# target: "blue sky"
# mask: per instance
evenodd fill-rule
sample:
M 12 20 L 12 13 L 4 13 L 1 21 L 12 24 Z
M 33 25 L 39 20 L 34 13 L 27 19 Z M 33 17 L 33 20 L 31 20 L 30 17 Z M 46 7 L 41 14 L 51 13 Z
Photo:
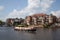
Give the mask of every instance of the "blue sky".
M 8 13 L 10 12 L 14 9 L 20 10 L 26 6 L 27 4 L 27 0 L 0 0 L 0 5 L 3 6 L 4 6 L 3 12 L 2 10 L 0 13 L 0 18 L 2 18 L 8 15 L 6 14 L 10 14 Z
M 28 5 L 30 5 L 30 4 L 28 4 L 28 0 L 0 0 L 0 7 L 2 7 L 2 8 L 0 8 L 0 20 L 3 20 L 5 18 L 9 16 L 9 13 L 11 13 L 10 17 L 13 14 L 14 9 L 16 9 L 17 12 L 18 13 L 20 12 L 20 10 L 24 9 L 25 10 L 28 10 L 24 8 Z M 50 5 L 50 7 L 48 8 L 48 11 L 44 13 L 48 13 L 52 11 L 54 11 L 54 12 L 60 10 L 60 0 L 53 0 L 54 2 Z M 24 16 L 25 17 L 25 16 L 28 16 L 25 14 L 23 13 L 24 15 L 21 16 L 21 17 Z M 19 16 L 18 15 L 15 15 L 16 16 L 19 17 L 20 15 Z M 44 8 L 43 6 L 42 8 Z M 32 14 L 32 12 L 30 14 Z M 34 11 L 33 13 L 35 13 Z M 14 13 L 16 14 L 15 12 Z M 34 1 L 34 0 L 33 0 Z M 34 5 L 34 4 L 33 5 Z M 40 7 L 39 7 L 40 8 Z M 30 10 L 31 11 L 31 10 Z M 36 11 L 36 10 L 35 10 Z M 19 12 L 18 11 L 19 11 Z M 44 12 L 44 11 L 43 12 Z M 29 13 L 29 12 L 28 13 Z M 37 13 L 37 12 L 36 12 Z M 13 16 L 14 17 L 14 16 Z
M 53 11 L 57 10 L 56 11 L 59 10 L 60 10 L 60 0 L 53 0 L 55 1 L 52 5 L 50 9 L 55 10 Z

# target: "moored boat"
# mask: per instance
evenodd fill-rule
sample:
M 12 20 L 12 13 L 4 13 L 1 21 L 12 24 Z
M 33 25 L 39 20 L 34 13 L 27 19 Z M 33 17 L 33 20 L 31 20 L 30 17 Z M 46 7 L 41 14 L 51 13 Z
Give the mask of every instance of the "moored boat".
M 16 27 L 13 29 L 18 30 L 29 31 L 36 31 L 36 28 L 34 27 Z

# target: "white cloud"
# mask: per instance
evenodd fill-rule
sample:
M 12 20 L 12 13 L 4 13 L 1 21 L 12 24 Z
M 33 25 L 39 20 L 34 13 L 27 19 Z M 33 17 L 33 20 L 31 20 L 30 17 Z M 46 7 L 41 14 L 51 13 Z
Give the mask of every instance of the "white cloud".
M 60 10 L 56 11 L 52 11 L 51 13 L 56 16 L 59 17 L 60 17 Z
M 4 6 L 0 6 L 0 10 L 1 12 L 4 8 Z
M 13 17 L 13 18 L 18 16 L 15 15 L 18 15 L 18 12 L 15 8 L 10 14 L 9 12 L 9 16 L 8 14 L 9 18 Z M 8 17 L 7 16 L 7 18 L 8 18 Z
M 27 6 L 23 9 L 19 11 L 18 12 L 15 8 L 7 17 L 9 18 L 12 17 L 10 18 L 14 17 L 12 18 L 19 17 L 24 17 L 28 15 L 31 15 L 35 13 L 39 13 L 44 12 L 44 13 L 48 11 L 49 8 L 53 2 L 53 0 L 28 0 L 28 6 Z

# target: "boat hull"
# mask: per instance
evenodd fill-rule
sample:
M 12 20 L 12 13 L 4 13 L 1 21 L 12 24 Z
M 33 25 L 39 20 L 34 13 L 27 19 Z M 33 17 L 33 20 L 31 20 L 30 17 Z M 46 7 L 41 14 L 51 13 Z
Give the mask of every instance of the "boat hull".
M 15 27 L 14 30 L 25 31 L 36 31 L 36 28 L 34 27 Z

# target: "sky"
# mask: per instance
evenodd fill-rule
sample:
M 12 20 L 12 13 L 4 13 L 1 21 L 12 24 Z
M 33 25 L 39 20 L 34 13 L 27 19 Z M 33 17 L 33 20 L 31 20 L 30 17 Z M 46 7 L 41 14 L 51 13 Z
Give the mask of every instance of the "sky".
M 8 18 L 25 18 L 26 16 L 35 14 L 39 13 L 52 14 L 57 16 L 58 18 L 60 15 L 60 0 L 0 0 L 0 20 L 6 20 Z

